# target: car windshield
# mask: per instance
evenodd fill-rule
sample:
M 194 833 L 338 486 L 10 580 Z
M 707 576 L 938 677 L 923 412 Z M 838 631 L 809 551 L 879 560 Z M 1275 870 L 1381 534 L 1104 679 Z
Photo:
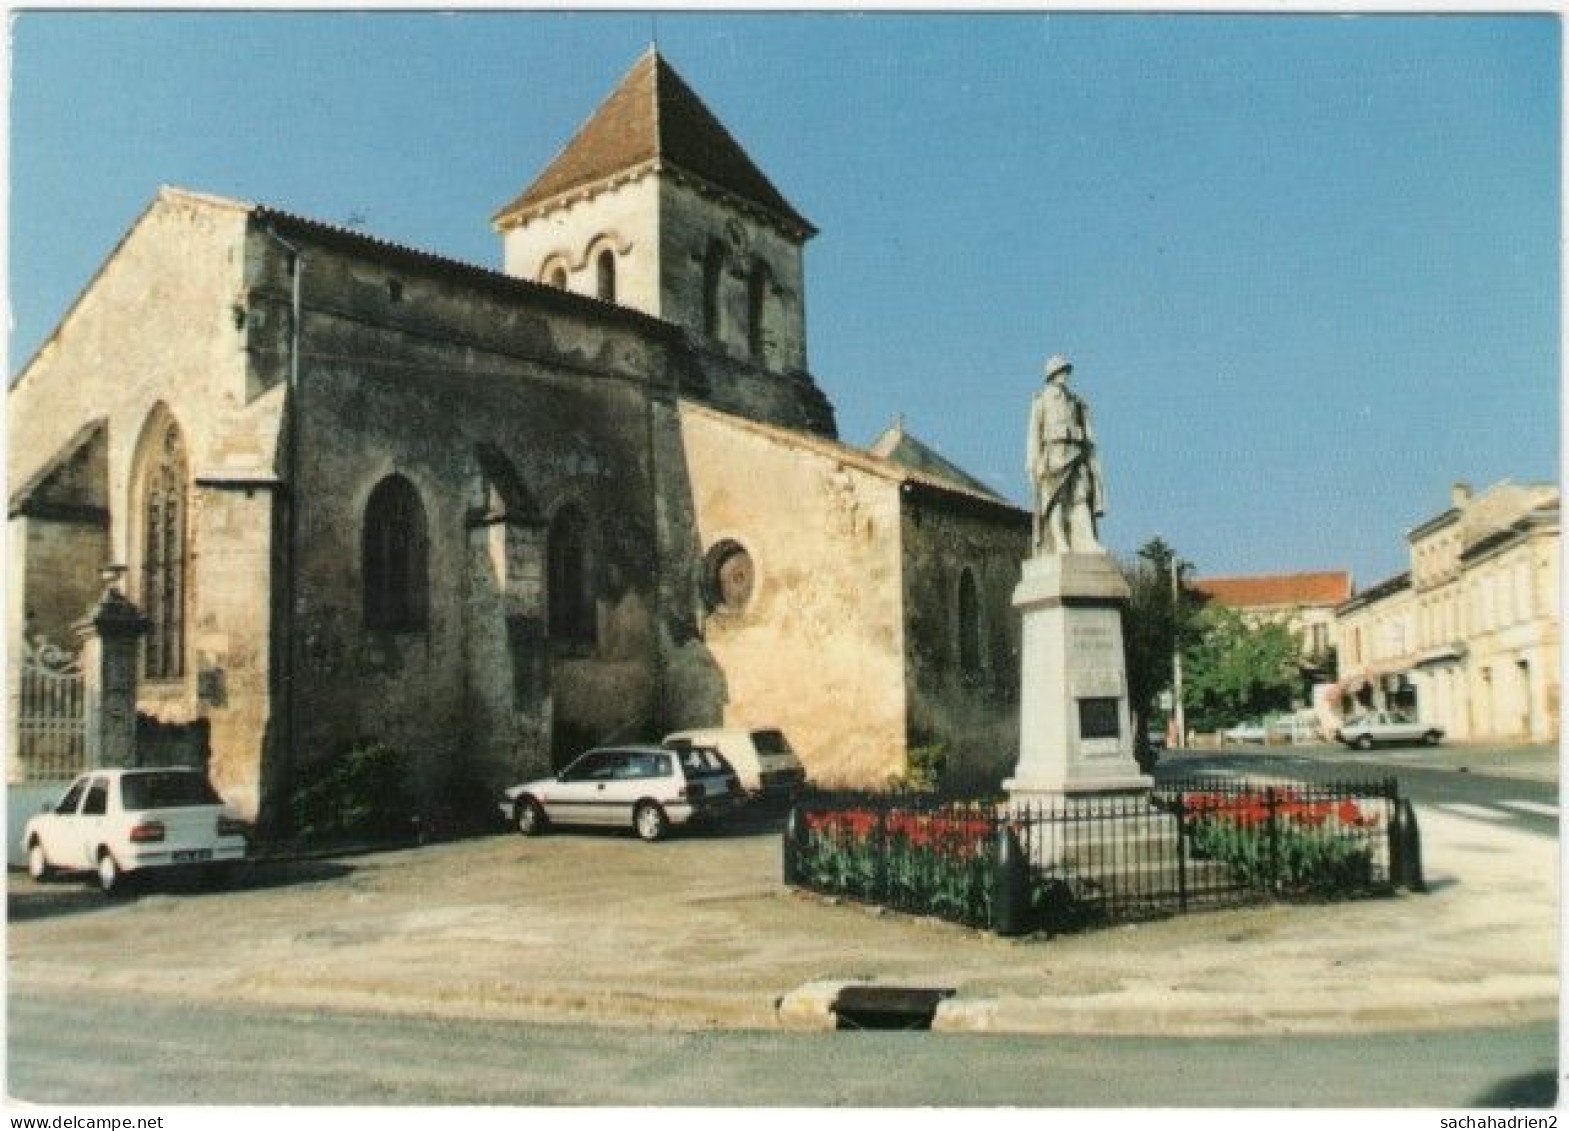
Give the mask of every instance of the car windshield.
M 122 806 L 128 810 L 176 808 L 222 804 L 222 800 L 203 774 L 173 771 L 131 774 L 121 778 Z
M 726 766 L 716 751 L 705 747 L 688 747 L 677 751 L 684 770 L 688 775 L 711 775 L 725 772 Z

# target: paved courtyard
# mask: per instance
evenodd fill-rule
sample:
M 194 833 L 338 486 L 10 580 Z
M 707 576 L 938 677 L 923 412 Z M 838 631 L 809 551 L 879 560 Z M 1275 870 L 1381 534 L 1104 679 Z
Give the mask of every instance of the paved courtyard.
M 779 1027 L 778 1002 L 811 1000 L 802 988 L 824 983 L 879 982 L 955 989 L 937 1017 L 937 1028 L 1046 1033 L 1263 1033 L 1503 1024 L 1556 1018 L 1558 991 L 1557 840 L 1432 811 L 1422 817 L 1430 894 L 1321 905 L 1276 905 L 1195 915 L 1051 939 L 1004 940 L 960 927 L 792 892 L 779 882 L 779 834 L 763 827 L 647 845 L 621 833 L 558 834 L 528 841 L 513 835 L 335 859 L 258 865 L 230 891 L 152 888 L 126 901 L 107 902 L 82 885 L 10 877 L 9 973 L 13 985 L 44 990 L 94 987 L 207 1000 L 484 1019 L 580 1021 L 682 1027 Z

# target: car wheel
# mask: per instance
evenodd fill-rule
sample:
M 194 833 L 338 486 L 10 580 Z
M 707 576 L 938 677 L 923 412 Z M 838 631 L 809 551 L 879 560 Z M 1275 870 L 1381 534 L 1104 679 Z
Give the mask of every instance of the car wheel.
M 1357 738 L 1353 744 L 1357 750 L 1367 751 L 1372 749 L 1374 744 L 1371 735 L 1362 735 Z
M 1436 731 L 1429 731 L 1424 735 L 1423 740 L 1426 745 L 1433 746 L 1438 745 L 1441 739 L 1441 734 Z
M 28 858 L 28 873 L 34 881 L 42 883 L 54 877 L 54 869 L 49 863 L 44 849 L 40 841 L 34 839 L 29 847 Z
M 104 895 L 116 895 L 122 893 L 126 884 L 126 878 L 120 869 L 111 852 L 106 849 L 101 851 L 96 871 L 97 884 Z
M 669 828 L 669 821 L 663 809 L 656 802 L 646 801 L 639 804 L 634 812 L 633 823 L 636 833 L 642 840 L 650 842 L 659 840 L 666 835 Z
M 533 798 L 525 797 L 518 800 L 515 811 L 514 822 L 518 832 L 524 836 L 537 836 L 545 830 L 548 821 L 543 810 Z

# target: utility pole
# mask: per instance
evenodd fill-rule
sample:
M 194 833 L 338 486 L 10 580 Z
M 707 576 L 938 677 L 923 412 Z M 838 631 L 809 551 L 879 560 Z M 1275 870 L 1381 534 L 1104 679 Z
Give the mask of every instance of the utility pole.
M 1185 713 L 1183 699 L 1183 674 L 1180 632 L 1174 632 L 1173 651 L 1173 700 L 1176 735 L 1173 747 L 1184 747 L 1186 740 Z M 1169 559 L 1173 607 L 1172 620 L 1174 630 L 1179 627 L 1180 595 L 1178 560 L 1173 553 Z

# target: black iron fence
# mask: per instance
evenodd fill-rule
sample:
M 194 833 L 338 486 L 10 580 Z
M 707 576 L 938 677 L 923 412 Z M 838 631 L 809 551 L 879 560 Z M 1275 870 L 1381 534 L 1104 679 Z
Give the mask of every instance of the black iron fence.
M 800 798 L 783 834 L 786 883 L 1010 934 L 1053 931 L 1267 899 L 1351 897 L 1421 886 L 1419 843 L 1414 816 L 1393 779 L 1375 783 L 1251 783 L 1227 780 L 1166 782 L 1147 794 L 999 802 L 920 794 L 814 793 Z

